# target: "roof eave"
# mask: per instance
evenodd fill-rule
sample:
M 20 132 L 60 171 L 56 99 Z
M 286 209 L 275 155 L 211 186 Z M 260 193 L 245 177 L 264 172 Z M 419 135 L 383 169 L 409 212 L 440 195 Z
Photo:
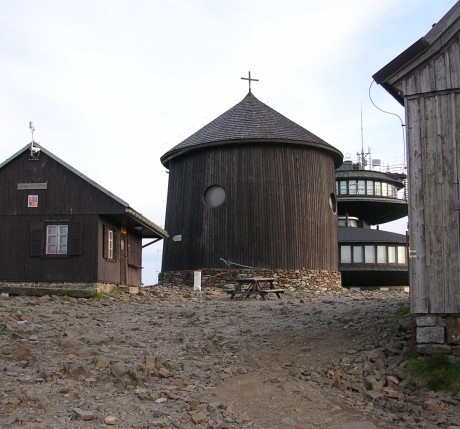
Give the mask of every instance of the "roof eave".
M 331 153 L 334 159 L 335 168 L 337 168 L 343 163 L 343 154 L 337 149 L 330 145 L 316 142 L 311 142 L 296 140 L 263 138 L 265 139 L 242 139 L 226 140 L 204 143 L 197 146 L 191 146 L 182 148 L 175 150 L 173 149 L 161 157 L 160 160 L 165 167 L 165 168 L 169 168 L 169 162 L 174 159 L 192 151 L 200 150 L 218 146 L 253 143 L 260 144 L 288 144 L 305 146 L 323 150 Z

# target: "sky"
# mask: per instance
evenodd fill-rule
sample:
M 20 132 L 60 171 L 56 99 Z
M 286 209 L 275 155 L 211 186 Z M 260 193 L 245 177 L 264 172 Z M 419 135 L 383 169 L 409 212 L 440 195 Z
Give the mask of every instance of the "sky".
M 337 148 L 348 158 L 355 160 L 362 147 L 387 165 L 404 164 L 404 110 L 385 90 L 372 81 L 373 75 L 427 32 L 457 2 L 453 0 L 347 0 L 114 0 L 0 0 L 0 164 L 31 141 L 30 120 L 35 126 L 34 139 L 49 151 L 116 195 L 158 225 L 164 226 L 168 176 L 159 159 L 164 153 L 242 100 L 248 92 L 248 82 L 240 79 L 251 71 L 253 94 L 261 101 Z M 162 241 L 143 249 L 143 281 L 145 285 L 155 284 L 161 268 Z M 384 230 L 405 233 L 408 221 L 404 219 L 379 226 Z M 373 104 L 393 115 L 382 113 Z

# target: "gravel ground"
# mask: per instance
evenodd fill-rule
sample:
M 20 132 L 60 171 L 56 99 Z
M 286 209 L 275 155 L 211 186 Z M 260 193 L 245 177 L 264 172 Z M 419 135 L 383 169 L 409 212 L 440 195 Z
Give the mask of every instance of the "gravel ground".
M 220 290 L 208 289 L 196 294 L 188 288 L 153 288 L 143 289 L 140 295 L 119 294 L 98 299 L 76 299 L 65 297 L 44 297 L 4 296 L 0 297 L 0 428 L 113 428 L 294 429 L 322 428 L 339 429 L 437 428 L 460 429 L 460 396 L 413 389 L 404 376 L 404 357 L 411 347 L 410 321 L 397 319 L 396 309 L 408 305 L 408 294 L 403 292 L 360 292 L 345 290 L 338 292 L 287 291 L 281 299 L 231 299 Z

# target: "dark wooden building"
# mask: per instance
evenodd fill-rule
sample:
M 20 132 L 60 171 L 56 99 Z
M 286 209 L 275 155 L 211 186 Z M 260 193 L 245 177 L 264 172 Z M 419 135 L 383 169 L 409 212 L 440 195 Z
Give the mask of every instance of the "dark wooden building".
M 169 182 L 165 227 L 171 236 L 164 242 L 162 272 L 227 267 L 239 269 L 243 266 L 257 268 L 294 270 L 298 269 L 336 271 L 338 266 L 337 245 L 337 212 L 335 192 L 335 168 L 341 164 L 343 156 L 337 149 L 261 102 L 250 91 L 242 101 L 162 156 L 161 161 L 169 171 Z
M 417 341 L 419 350 L 427 353 L 444 352 L 460 355 L 460 341 L 458 335 L 460 328 L 460 305 L 459 228 L 460 192 L 459 177 L 460 155 L 460 2 L 458 2 L 429 32 L 374 75 L 375 81 L 380 84 L 405 107 L 408 154 L 410 263 L 411 311 L 415 314 L 417 323 Z
M 34 143 L 23 148 L 0 165 L 0 285 L 3 289 L 14 286 L 45 288 L 69 288 L 101 290 L 111 285 L 140 286 L 142 269 L 142 238 L 161 239 L 167 236 L 166 232 L 134 210 L 125 202 L 100 186 L 43 148 Z

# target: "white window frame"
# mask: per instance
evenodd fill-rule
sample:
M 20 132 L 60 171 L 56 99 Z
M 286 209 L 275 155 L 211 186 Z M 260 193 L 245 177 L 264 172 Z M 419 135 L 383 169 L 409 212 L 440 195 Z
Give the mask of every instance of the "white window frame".
M 114 259 L 114 232 L 112 229 L 108 229 L 107 232 L 107 259 Z
M 46 255 L 66 255 L 68 252 L 68 246 L 69 226 L 66 224 L 48 224 L 46 227 Z

